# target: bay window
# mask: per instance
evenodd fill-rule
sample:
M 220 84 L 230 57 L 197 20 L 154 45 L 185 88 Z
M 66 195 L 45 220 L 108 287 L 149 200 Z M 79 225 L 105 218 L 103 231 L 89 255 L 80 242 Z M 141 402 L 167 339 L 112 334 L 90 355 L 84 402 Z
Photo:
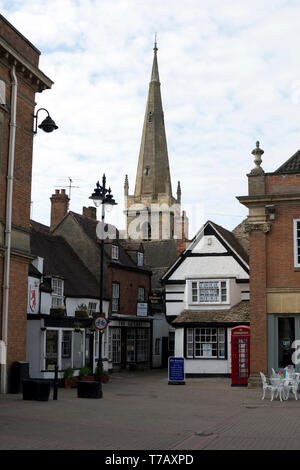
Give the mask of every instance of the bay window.
M 225 327 L 198 327 L 196 328 L 187 328 L 186 333 L 186 358 L 198 358 L 225 359 Z

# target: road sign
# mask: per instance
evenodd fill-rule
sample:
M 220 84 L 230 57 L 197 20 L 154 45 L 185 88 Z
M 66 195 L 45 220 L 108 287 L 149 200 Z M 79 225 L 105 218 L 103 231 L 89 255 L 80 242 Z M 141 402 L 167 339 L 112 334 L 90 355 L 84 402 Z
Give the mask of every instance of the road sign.
M 102 331 L 106 329 L 108 325 L 108 320 L 103 316 L 100 315 L 94 318 L 94 327 L 98 330 Z
M 169 360 L 169 367 L 168 371 L 169 375 L 169 379 L 168 384 L 173 384 L 178 385 L 185 384 L 184 363 L 184 358 L 174 357 L 170 357 Z

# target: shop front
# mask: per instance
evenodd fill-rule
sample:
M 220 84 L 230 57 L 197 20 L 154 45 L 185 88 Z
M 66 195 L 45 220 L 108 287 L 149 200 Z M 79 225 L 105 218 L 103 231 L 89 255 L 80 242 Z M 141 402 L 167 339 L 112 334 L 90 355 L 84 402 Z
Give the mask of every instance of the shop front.
M 300 339 L 300 314 L 290 314 L 268 314 L 268 356 L 269 360 L 268 367 L 268 373 L 271 373 L 271 369 L 277 370 L 280 368 L 284 368 L 289 365 L 294 365 L 297 372 L 300 372 L 300 364 L 297 364 L 297 354 L 294 355 L 295 351 L 295 341 Z
M 137 369 L 147 369 L 151 367 L 151 361 L 152 353 L 151 349 L 152 339 L 152 321 L 148 319 L 146 320 L 114 320 L 109 321 L 109 359 L 112 363 L 113 369 L 117 370 L 128 369 L 132 370 Z

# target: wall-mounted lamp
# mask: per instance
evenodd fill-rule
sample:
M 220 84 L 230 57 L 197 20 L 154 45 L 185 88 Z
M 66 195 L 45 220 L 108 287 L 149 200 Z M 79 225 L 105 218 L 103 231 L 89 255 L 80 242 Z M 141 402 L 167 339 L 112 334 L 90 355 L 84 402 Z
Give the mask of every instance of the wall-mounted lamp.
M 269 219 L 274 221 L 275 219 L 276 210 L 275 205 L 266 205 L 265 207 L 266 211 L 269 215 Z
M 48 329 L 46 327 L 42 327 L 40 328 L 42 332 L 46 331 Z
M 34 116 L 34 134 L 37 134 L 37 127 L 38 127 L 43 130 L 45 132 L 49 133 L 53 131 L 54 130 L 58 129 L 58 127 L 55 123 L 50 116 L 48 111 L 44 108 L 40 108 Z M 37 126 L 38 119 L 38 114 L 40 110 L 46 111 L 48 115 L 42 122 L 39 126 Z

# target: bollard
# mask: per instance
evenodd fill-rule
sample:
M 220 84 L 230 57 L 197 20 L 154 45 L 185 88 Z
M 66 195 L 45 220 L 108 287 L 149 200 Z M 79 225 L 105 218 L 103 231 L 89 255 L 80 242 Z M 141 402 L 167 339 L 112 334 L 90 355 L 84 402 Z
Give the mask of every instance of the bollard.
M 58 367 L 56 364 L 55 368 L 54 383 L 53 396 L 53 400 L 57 400 L 58 390 Z

